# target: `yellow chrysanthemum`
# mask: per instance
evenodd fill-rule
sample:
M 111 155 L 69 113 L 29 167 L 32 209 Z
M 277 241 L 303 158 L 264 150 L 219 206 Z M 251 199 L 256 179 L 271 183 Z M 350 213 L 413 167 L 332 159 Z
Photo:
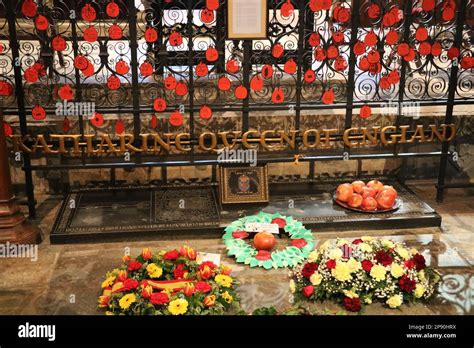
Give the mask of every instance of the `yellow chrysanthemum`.
M 348 290 L 343 290 L 344 295 L 349 298 L 354 299 L 352 298 L 357 298 L 359 297 L 358 294 L 352 291 Z
M 333 277 L 340 281 L 346 281 L 352 279 L 351 271 L 346 262 L 340 262 L 338 261 L 335 268 L 331 270 L 331 275 L 332 273 Z
M 347 264 L 349 268 L 352 273 L 359 271 L 362 267 L 360 262 L 353 258 L 350 258 L 347 263 Z
M 381 281 L 385 279 L 386 274 L 386 270 L 384 266 L 378 265 L 374 265 L 371 270 L 370 273 L 371 277 L 379 281 Z
M 383 247 L 389 248 L 389 249 L 394 247 L 394 243 L 390 240 L 386 239 L 382 239 L 381 243 Z
M 229 276 L 220 274 L 215 277 L 215 282 L 224 287 L 231 287 L 232 285 L 233 279 Z
M 403 302 L 403 299 L 401 295 L 395 295 L 391 297 L 385 302 L 389 305 L 390 308 L 394 309 L 400 307 Z
M 416 248 L 412 248 L 411 250 L 410 248 L 410 253 L 411 255 L 415 255 L 419 253 L 417 249 Z
M 326 241 L 319 247 L 319 251 L 322 252 L 326 250 L 329 246 L 331 242 L 332 241 L 328 240 Z
M 404 269 L 401 265 L 396 263 L 392 263 L 391 266 L 390 271 L 393 277 L 398 278 L 400 278 L 404 273 Z
M 419 280 L 424 281 L 426 280 L 425 274 L 424 270 L 420 270 L 422 271 L 419 271 L 417 275 L 418 275 Z
M 135 294 L 126 294 L 128 295 L 124 295 L 119 301 L 119 305 L 123 310 L 127 310 L 130 306 L 132 304 L 135 302 L 136 302 L 136 298 Z
M 337 241 L 337 246 L 342 246 L 346 244 L 350 244 L 349 243 L 346 239 L 341 239 Z
M 316 250 L 312 251 L 308 256 L 308 261 L 312 263 L 316 261 L 319 256 L 319 252 Z
M 365 242 L 371 241 L 375 238 L 368 236 L 363 236 L 362 235 L 361 240 Z
M 152 263 L 148 265 L 146 269 L 148 273 L 151 278 L 158 278 L 162 276 L 163 272 L 162 268 L 157 265 L 153 263 Z
M 338 249 L 334 249 L 330 252 L 329 257 L 330 259 L 339 260 L 343 255 L 343 251 L 341 249 L 337 248 Z
M 309 279 L 312 284 L 312 285 L 316 286 L 320 284 L 322 282 L 322 278 L 323 278 L 321 274 L 317 272 L 314 272 L 310 277 L 310 279 Z
M 410 254 L 408 250 L 406 248 L 398 247 L 397 249 L 396 247 L 396 251 L 404 260 L 408 260 L 410 258 Z
M 419 284 L 417 284 L 414 291 L 414 296 L 417 298 L 421 298 L 423 295 L 425 291 L 425 287 L 423 285 Z
M 174 315 L 178 315 L 185 314 L 187 311 L 188 305 L 188 301 L 184 299 L 178 299 L 171 301 L 168 306 L 168 309 L 170 313 Z
M 233 299 L 233 296 L 231 295 L 226 291 L 221 295 L 224 300 L 228 303 L 232 303 Z
M 115 276 L 111 276 L 109 277 L 105 280 L 104 280 L 102 284 L 102 288 L 106 288 L 107 287 L 112 286 L 116 278 Z
M 294 281 L 292 278 L 289 283 L 289 288 L 291 293 L 294 294 L 296 290 L 296 286 Z
M 359 243 L 359 247 L 361 251 L 369 253 L 373 251 L 372 245 L 371 247 L 369 244 L 365 243 L 361 243 L 360 245 Z

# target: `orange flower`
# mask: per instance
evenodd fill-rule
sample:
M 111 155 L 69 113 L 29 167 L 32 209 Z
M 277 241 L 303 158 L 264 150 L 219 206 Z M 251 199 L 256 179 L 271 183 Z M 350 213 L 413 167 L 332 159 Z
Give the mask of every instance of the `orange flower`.
M 107 307 L 109 302 L 109 296 L 100 296 L 98 300 L 98 306 L 102 308 Z
M 144 287 L 143 286 L 141 294 L 142 296 L 142 297 L 147 299 L 150 298 L 153 292 L 153 288 L 149 285 L 148 285 Z
M 185 256 L 186 257 L 190 260 L 195 260 L 197 255 L 196 251 L 192 248 L 186 245 L 183 245 L 180 249 L 179 253 L 180 253 L 181 256 Z
M 125 263 L 129 262 L 131 259 L 130 255 L 125 255 L 122 257 L 122 261 Z
M 118 281 L 123 282 L 128 278 L 128 272 L 125 270 L 123 270 L 119 272 L 117 276 Z
M 213 274 L 212 270 L 209 266 L 205 265 L 200 271 L 200 275 L 202 279 L 208 279 L 213 276 L 211 275 Z
M 144 248 L 142 251 L 142 256 L 144 260 L 148 260 L 152 258 L 152 253 L 150 249 L 148 248 Z
M 209 295 L 204 298 L 204 302 L 205 306 L 210 307 L 212 307 L 215 303 L 216 300 L 216 296 L 214 295 Z
M 232 272 L 232 268 L 228 266 L 224 265 L 222 265 L 221 268 L 221 274 L 225 275 L 230 276 L 231 272 Z
M 195 287 L 194 284 L 190 283 L 187 283 L 183 289 L 183 292 L 185 296 L 189 296 L 188 297 L 193 295 L 195 291 Z

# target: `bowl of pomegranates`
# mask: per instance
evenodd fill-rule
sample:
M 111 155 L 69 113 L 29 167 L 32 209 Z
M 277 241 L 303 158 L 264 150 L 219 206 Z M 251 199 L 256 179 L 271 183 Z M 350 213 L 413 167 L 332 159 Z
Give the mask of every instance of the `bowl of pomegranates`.
M 360 180 L 356 180 L 351 183 L 343 183 L 338 186 L 334 195 L 334 201 L 339 205 L 347 209 L 360 212 L 369 213 L 375 213 L 390 212 L 398 209 L 401 205 L 401 201 L 396 190 L 393 186 L 385 185 L 380 180 L 372 180 L 366 183 Z

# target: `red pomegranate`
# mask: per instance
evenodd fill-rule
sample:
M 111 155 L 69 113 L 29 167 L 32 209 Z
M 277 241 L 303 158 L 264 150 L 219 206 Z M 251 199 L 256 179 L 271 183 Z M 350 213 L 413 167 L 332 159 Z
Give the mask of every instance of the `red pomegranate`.
M 254 240 L 254 245 L 257 250 L 264 250 L 271 251 L 274 247 L 276 243 L 276 241 L 274 235 L 270 233 L 266 232 L 260 232 L 255 235 Z
M 365 186 L 362 191 L 362 195 L 364 199 L 368 197 L 376 198 L 374 197 L 377 195 L 377 191 L 375 189 Z
M 372 180 L 367 183 L 367 187 L 372 188 L 377 191 L 381 191 L 383 188 L 383 183 L 377 180 Z
M 376 200 L 379 207 L 383 209 L 388 209 L 392 208 L 395 202 L 396 196 L 394 192 L 394 190 L 389 189 L 385 189 L 378 193 L 379 194 L 376 196 Z
M 364 186 L 365 188 L 366 186 L 364 182 L 360 180 L 357 180 L 352 182 L 352 186 L 355 193 L 360 194 L 362 194 L 363 190 Z
M 355 208 L 359 208 L 362 204 L 363 200 L 363 198 L 361 195 L 354 193 L 354 194 L 350 196 L 347 202 L 347 204 L 351 207 Z
M 398 193 L 396 189 L 393 186 L 389 185 L 384 185 L 383 190 L 389 190 L 393 191 L 394 195 L 395 193 L 395 198 L 399 197 L 398 196 Z
M 353 194 L 354 193 L 352 185 L 347 183 L 346 183 L 339 185 L 336 191 L 336 199 L 342 202 L 347 202 L 349 199 Z
M 366 210 L 367 211 L 375 211 L 377 208 L 377 202 L 375 198 L 371 197 L 366 197 L 368 198 L 363 199 L 362 205 L 362 209 Z

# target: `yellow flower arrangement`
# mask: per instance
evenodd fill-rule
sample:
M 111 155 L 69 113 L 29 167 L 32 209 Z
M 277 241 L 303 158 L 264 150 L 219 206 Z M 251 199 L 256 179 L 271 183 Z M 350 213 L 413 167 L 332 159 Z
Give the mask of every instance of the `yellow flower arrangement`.
M 373 249 L 369 244 L 365 243 L 361 243 L 360 246 L 360 248 L 363 252 L 370 253 L 374 250 Z
M 224 287 L 231 287 L 232 285 L 233 279 L 229 276 L 220 274 L 215 277 L 215 282 Z
M 136 298 L 135 294 L 126 294 L 128 295 L 124 295 L 119 301 L 119 305 L 123 310 L 127 310 L 135 301 L 136 303 Z
M 337 280 L 342 281 L 346 281 L 352 279 L 351 271 L 349 267 L 346 262 L 343 262 L 337 261 L 336 266 L 335 268 L 331 270 L 331 273 Z
M 344 295 L 349 298 L 354 299 L 352 298 L 357 298 L 359 297 L 358 294 L 350 290 L 343 290 Z
M 386 302 L 390 308 L 394 309 L 397 308 L 401 306 L 403 302 L 403 297 L 400 295 L 395 295 L 391 297 L 386 301 Z
M 357 272 L 358 271 L 362 268 L 361 263 L 361 262 L 351 257 L 348 261 L 347 264 L 349 268 L 351 273 Z
M 417 284 L 414 291 L 414 296 L 417 298 L 421 298 L 423 295 L 425 291 L 425 287 L 421 284 Z
M 319 252 L 316 250 L 312 251 L 308 256 L 308 262 L 312 262 L 316 261 L 319 256 Z
M 233 296 L 228 293 L 230 292 L 226 291 L 220 296 L 226 301 L 226 302 L 230 304 L 233 300 Z
M 294 280 L 292 278 L 289 283 L 289 288 L 291 293 L 294 294 L 296 290 L 296 285 Z
M 398 278 L 400 278 L 404 273 L 404 269 L 401 265 L 396 263 L 392 263 L 390 270 L 391 273 L 393 277 Z
M 405 260 L 408 260 L 410 257 L 410 253 L 406 248 L 402 248 L 400 247 L 395 249 L 398 254 Z
M 106 277 L 108 278 L 102 282 L 102 286 L 100 287 L 104 288 L 112 286 L 116 278 L 115 276 L 108 276 L 110 277 Z
M 310 280 L 311 284 L 315 286 L 319 285 L 322 281 L 323 278 L 321 274 L 317 272 L 310 276 Z
M 343 251 L 341 249 L 337 248 L 338 249 L 333 249 L 329 255 L 330 260 L 331 259 L 338 260 L 343 256 Z
M 386 270 L 384 266 L 378 265 L 374 265 L 371 270 L 370 272 L 370 276 L 378 281 L 382 281 L 385 280 L 386 272 Z
M 155 279 L 161 277 L 163 272 L 162 268 L 153 263 L 150 263 L 146 268 L 147 271 L 150 277 Z
M 171 301 L 168 306 L 168 309 L 171 314 L 176 315 L 181 315 L 186 313 L 187 311 L 188 305 L 188 301 L 184 299 L 178 299 Z

